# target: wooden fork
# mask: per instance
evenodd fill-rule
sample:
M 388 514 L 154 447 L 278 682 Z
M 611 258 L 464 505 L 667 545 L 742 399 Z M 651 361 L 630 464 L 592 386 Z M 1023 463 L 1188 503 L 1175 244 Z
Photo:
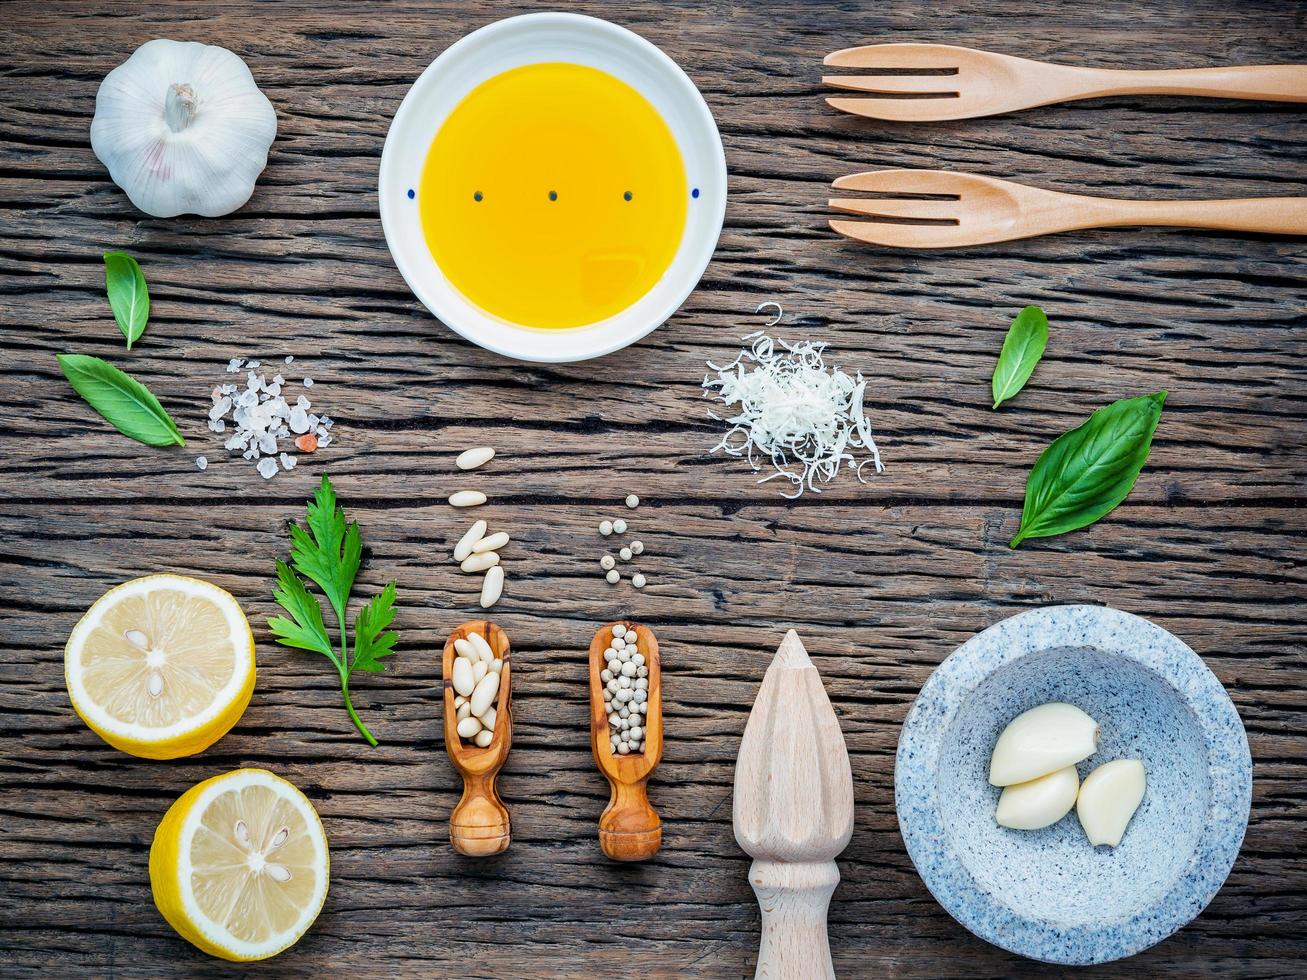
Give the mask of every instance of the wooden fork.
M 870 75 L 824 75 L 824 84 L 865 93 L 865 97 L 835 97 L 825 100 L 836 109 L 881 120 L 922 122 L 974 118 L 1055 103 L 1123 94 L 1157 94 L 1220 97 L 1307 103 L 1307 65 L 1236 66 L 1171 70 L 1125 70 L 1088 68 L 1041 62 L 969 48 L 941 44 L 895 43 L 848 48 L 826 56 L 825 65 L 870 70 Z M 916 70 L 917 74 L 884 73 Z
M 834 189 L 875 193 L 878 197 L 841 197 L 828 201 L 833 209 L 866 217 L 868 221 L 830 220 L 832 230 L 865 243 L 906 248 L 949 248 L 1005 241 L 1077 229 L 1131 226 L 1168 226 L 1307 236 L 1307 197 L 1279 197 L 1212 200 L 1125 200 L 1067 194 L 979 175 L 927 170 L 894 169 L 860 173 L 840 178 L 833 183 Z

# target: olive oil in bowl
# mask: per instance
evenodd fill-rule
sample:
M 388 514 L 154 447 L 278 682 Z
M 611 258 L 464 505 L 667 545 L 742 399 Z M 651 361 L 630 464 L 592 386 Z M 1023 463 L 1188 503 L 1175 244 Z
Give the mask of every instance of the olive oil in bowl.
M 684 234 L 690 193 L 682 157 L 670 129 L 648 100 L 628 84 L 599 69 L 571 63 L 545 62 L 512 68 L 478 85 L 450 112 L 431 143 L 421 175 L 418 204 L 424 238 L 440 270 L 465 298 L 492 316 L 524 328 L 569 329 L 596 323 L 623 311 L 649 292 L 672 263 Z

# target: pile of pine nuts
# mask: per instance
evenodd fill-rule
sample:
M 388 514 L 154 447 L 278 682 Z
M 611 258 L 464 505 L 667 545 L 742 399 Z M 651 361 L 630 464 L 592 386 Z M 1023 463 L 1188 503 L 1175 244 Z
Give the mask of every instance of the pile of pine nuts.
M 453 557 L 464 573 L 484 573 L 480 599 L 481 608 L 492 608 L 502 595 L 505 577 L 498 552 L 511 540 L 509 534 L 503 531 L 487 535 L 488 526 L 486 520 L 477 520 L 465 533 L 454 548 Z M 460 471 L 474 470 L 488 462 L 496 455 L 492 447 L 477 447 L 463 452 L 457 457 L 456 465 Z M 479 506 L 487 502 L 486 494 L 476 490 L 461 490 L 449 495 L 449 505 L 459 508 Z
M 487 747 L 492 740 L 497 717 L 496 703 L 504 661 L 495 654 L 487 641 L 479 634 L 469 633 L 467 637 L 454 639 L 455 656 L 452 666 L 452 685 L 455 693 L 454 704 L 457 716 L 457 732 L 463 742 L 469 742 L 479 747 Z

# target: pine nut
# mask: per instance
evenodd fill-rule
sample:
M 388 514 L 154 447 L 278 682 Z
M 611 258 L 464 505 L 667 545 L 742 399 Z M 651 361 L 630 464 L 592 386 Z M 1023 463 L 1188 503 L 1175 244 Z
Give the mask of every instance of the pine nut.
M 475 543 L 472 547 L 472 553 L 476 554 L 485 552 L 496 551 L 508 544 L 510 540 L 510 536 L 505 532 L 500 531 L 483 538 Z
M 477 520 L 468 530 L 458 542 L 453 553 L 454 560 L 461 562 L 472 553 L 474 545 L 484 538 L 487 528 L 486 520 Z
M 470 490 L 463 490 L 456 492 L 449 497 L 448 502 L 453 506 L 459 508 L 478 506 L 484 504 L 487 499 L 486 495 L 480 491 Z
M 496 658 L 492 649 L 486 640 L 479 633 L 469 633 L 467 639 L 468 643 L 475 652 L 476 657 L 488 664 L 492 663 Z
M 504 572 L 502 566 L 494 565 L 486 573 L 480 598 L 480 604 L 482 608 L 489 608 L 496 604 L 501 596 L 504 584 Z
M 479 447 L 464 451 L 456 458 L 456 466 L 461 470 L 473 470 L 485 464 L 495 456 L 495 450 L 490 447 Z
M 477 573 L 486 571 L 499 563 L 499 555 L 495 552 L 486 552 L 478 554 L 473 554 L 460 563 L 460 569 L 466 573 Z

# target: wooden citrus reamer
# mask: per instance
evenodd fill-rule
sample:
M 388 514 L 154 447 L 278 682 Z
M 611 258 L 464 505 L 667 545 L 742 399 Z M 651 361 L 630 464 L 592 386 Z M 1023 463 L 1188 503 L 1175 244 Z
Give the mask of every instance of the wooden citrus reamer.
M 734 783 L 733 822 L 737 843 L 754 858 L 749 877 L 762 911 L 762 933 L 756 976 L 794 980 L 834 976 L 825 920 L 830 899 L 840 875 L 833 859 L 849 844 L 853 825 L 853 794 L 851 770 L 840 726 L 818 674 L 795 630 L 788 631 L 767 671 L 749 717 L 739 750 Z
M 487 856 L 504 852 L 511 842 L 509 812 L 495 790 L 496 777 L 508 757 L 512 737 L 510 644 L 504 631 L 493 623 L 478 620 L 462 624 L 451 633 L 444 647 L 442 661 L 445 745 L 451 761 L 464 779 L 463 795 L 450 816 L 450 841 L 455 850 L 467 856 Z M 454 641 L 475 632 L 480 634 L 503 663 L 497 697 L 495 726 L 491 742 L 486 748 L 464 743 L 458 734 L 452 671 L 455 655 Z
M 602 851 L 610 859 L 620 861 L 640 861 L 652 857 L 660 847 L 662 834 L 660 820 L 647 798 L 647 782 L 662 757 L 662 734 L 660 660 L 656 637 L 647 627 L 624 621 L 628 633 L 635 633 L 637 650 L 645 657 L 649 683 L 643 726 L 645 732 L 643 752 L 626 755 L 615 754 L 611 749 L 609 725 L 604 707 L 602 670 L 606 667 L 602 654 L 611 643 L 613 622 L 596 632 L 589 651 L 589 668 L 592 752 L 600 770 L 610 783 L 610 801 L 599 820 L 599 840 Z

